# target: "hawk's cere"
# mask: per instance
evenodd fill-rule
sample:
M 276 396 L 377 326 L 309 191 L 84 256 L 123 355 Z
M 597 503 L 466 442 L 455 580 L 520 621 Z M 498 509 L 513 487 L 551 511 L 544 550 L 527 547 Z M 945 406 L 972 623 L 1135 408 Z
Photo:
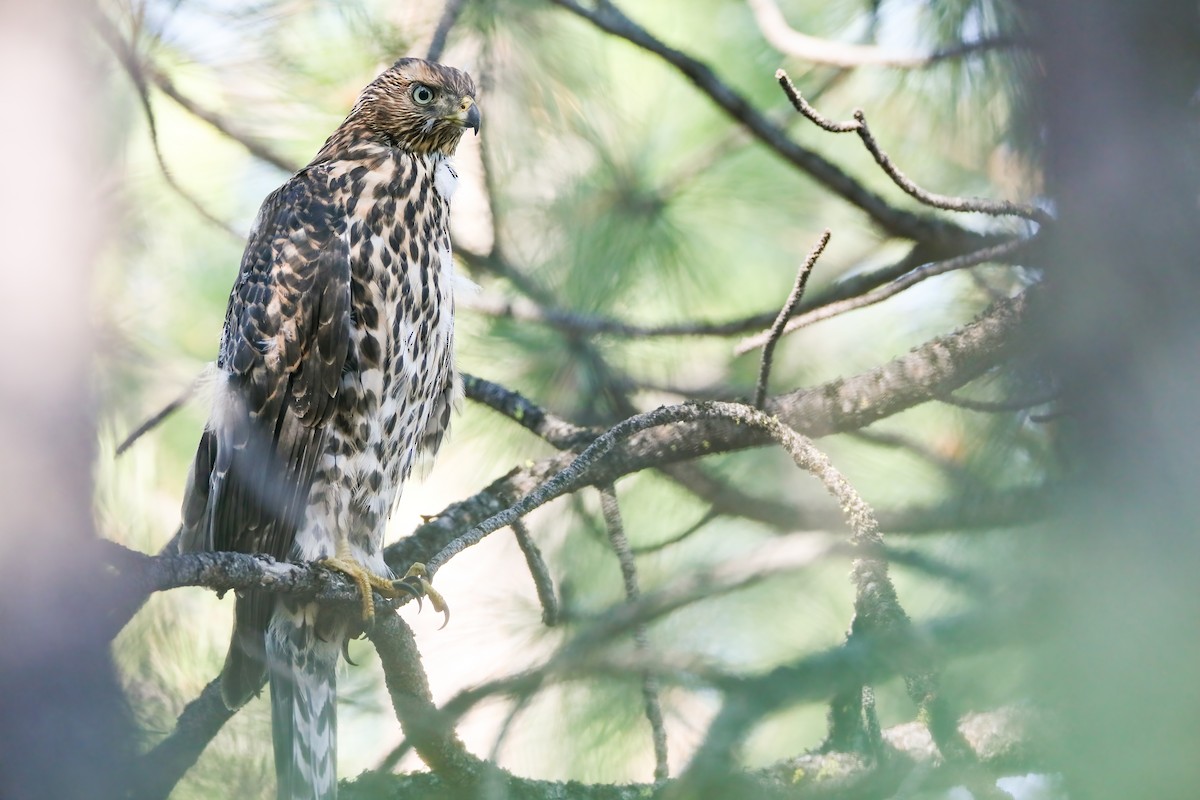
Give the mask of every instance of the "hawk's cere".
M 265 199 L 252 229 L 229 301 L 220 347 L 211 416 L 202 435 L 183 505 L 184 550 L 236 550 L 294 560 L 320 560 L 352 576 L 364 593 L 364 614 L 371 614 L 370 586 L 394 593 L 381 552 L 386 519 L 419 453 L 435 452 L 447 428 L 458 380 L 453 361 L 453 273 L 448 226 L 449 201 L 457 180 L 450 158 L 466 128 L 478 131 L 480 121 L 472 79 L 462 71 L 417 59 L 401 59 L 364 89 L 350 113 L 309 164 Z M 335 667 L 341 649 L 357 620 L 283 597 L 249 591 L 237 597 L 234 633 L 222 675 L 222 696 L 230 709 L 242 705 L 270 680 L 278 798 L 321 800 L 336 797 Z

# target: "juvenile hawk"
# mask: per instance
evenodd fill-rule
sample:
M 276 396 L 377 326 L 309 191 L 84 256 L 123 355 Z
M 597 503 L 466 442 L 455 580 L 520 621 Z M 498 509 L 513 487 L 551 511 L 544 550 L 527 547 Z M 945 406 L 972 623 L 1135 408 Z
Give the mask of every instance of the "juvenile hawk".
M 287 560 L 319 560 L 352 576 L 364 594 L 364 616 L 372 614 L 371 587 L 390 590 L 381 545 L 387 517 L 419 453 L 436 451 L 447 428 L 457 380 L 453 356 L 453 273 L 448 226 L 449 203 L 457 178 L 450 159 L 466 127 L 478 132 L 480 121 L 472 78 L 456 69 L 412 58 L 399 60 L 364 89 L 348 116 L 308 165 L 265 199 L 249 237 L 228 306 L 219 353 L 212 411 L 198 448 L 183 505 L 183 549 L 260 553 Z M 269 679 L 279 799 L 322 800 L 336 797 L 335 669 L 339 653 L 356 620 L 283 597 L 248 591 L 236 599 L 235 630 L 222 674 L 222 695 L 230 709 L 245 703 Z

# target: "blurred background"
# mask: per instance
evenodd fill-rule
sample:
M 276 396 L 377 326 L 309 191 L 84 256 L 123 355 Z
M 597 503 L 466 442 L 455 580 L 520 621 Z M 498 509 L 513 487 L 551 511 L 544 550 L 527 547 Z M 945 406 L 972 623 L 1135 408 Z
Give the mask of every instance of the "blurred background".
M 942 693 L 956 714 L 1036 707 L 1064 714 L 1063 737 L 1037 730 L 1011 771 L 1063 774 L 1102 795 L 1120 785 L 1092 769 L 1108 758 L 1148 761 L 1092 729 L 1140 733 L 1184 686 L 1192 686 L 1161 740 L 1153 779 L 1134 765 L 1130 786 L 1156 785 L 1164 798 L 1200 789 L 1183 754 L 1200 743 L 1195 718 L 1195 601 L 1184 564 L 1194 564 L 1195 425 L 1180 427 L 1195 391 L 1195 351 L 1183 342 L 1149 365 L 1142 342 L 1197 338 L 1174 292 L 1194 290 L 1194 178 L 1186 97 L 1196 49 L 1186 3 L 1167 4 L 1156 22 L 1104 2 L 1082 17 L 999 0 L 627 0 L 614 18 L 607 3 L 487 0 L 457 2 L 106 0 L 86 9 L 87 28 L 66 39 L 77 74 L 88 76 L 86 145 L 93 157 L 75 202 L 104 213 L 89 286 L 72 313 L 86 316 L 95 431 L 89 451 L 96 534 L 144 553 L 157 553 L 176 531 L 182 487 L 208 409 L 191 400 L 117 456 L 128 432 L 180 397 L 212 360 L 246 233 L 262 198 L 312 157 L 367 83 L 396 57 L 430 53 L 476 77 L 484 129 L 460 146 L 452 224 L 459 270 L 475 284 L 458 294 L 458 365 L 581 425 L 608 427 L 637 412 L 688 399 L 744 399 L 753 395 L 761 351 L 734 355 L 737 342 L 769 325 L 821 231 L 833 231 L 805 295 L 816 303 L 973 247 L 917 238 L 885 226 L 757 138 L 668 60 L 632 42 L 642 32 L 704 64 L 760 118 L 891 206 L 933 216 L 890 182 L 855 136 L 825 133 L 796 113 L 773 76 L 781 66 L 822 114 L 841 121 L 863 108 L 879 143 L 907 175 L 935 192 L 1026 202 L 1064 215 L 1064 235 L 1025 257 L 934 276 L 883 302 L 782 338 L 770 380 L 773 395 L 865 372 L 972 321 L 994 302 L 1051 278 L 1023 349 L 944 402 L 928 403 L 817 443 L 881 517 L 886 541 L 901 555 L 891 572 L 902 606 L 918 625 L 1011 603 L 1015 634 L 940 663 Z M 591 617 L 623 602 L 624 592 L 595 491 L 583 491 L 542 507 L 527 520 L 563 603 L 564 623 L 547 628 L 520 548 L 506 529 L 454 559 L 436 578 L 454 611 L 450 626 L 406 606 L 439 705 L 462 690 L 540 664 Z M 694 461 L 685 472 L 643 471 L 618 483 L 624 524 L 647 593 L 719 564 L 771 557 L 777 548 L 847 536 L 832 498 L 780 450 L 761 448 Z M 732 674 L 760 675 L 842 644 L 854 613 L 855 593 L 844 553 L 689 605 L 649 626 L 650 653 Z M 524 777 L 611 783 L 650 781 L 655 763 L 636 674 L 551 684 L 536 695 L 497 744 L 514 703 L 496 697 L 469 713 L 459 728 L 468 749 Z M 155 594 L 114 642 L 116 673 L 138 750 L 153 746 L 221 668 L 233 606 L 201 588 Z M 467 402 L 433 468 L 408 484 L 390 525 L 389 543 L 512 469 L 555 453 L 550 446 L 492 410 Z M 1097 133 L 1063 111 L 1097 84 L 1068 82 L 1074 68 L 1159 51 L 1128 84 L 1107 84 L 1147 126 L 1117 145 L 1156 136 L 1136 169 L 1102 171 L 1090 187 L 1059 136 Z M 259 698 L 227 723 L 171 797 L 273 797 L 268 706 Z M 340 679 L 340 776 L 377 767 L 401 740 L 371 644 L 355 641 Z M 825 701 L 784 705 L 756 722 L 741 751 L 742 764 L 759 769 L 821 746 L 829 732 Z M 722 701 L 714 687 L 673 680 L 661 694 L 672 774 L 686 768 Z M 1125 258 L 1144 254 L 1097 245 L 1108 230 L 1151 207 L 1171 209 L 1154 228 L 1162 259 L 1131 287 Z M 1037 227 L 1021 218 L 942 214 L 978 244 L 1029 236 Z M 899 676 L 875 687 L 878 721 L 887 730 L 919 715 Z M 1116 620 L 1122 632 L 1154 620 L 1124 653 L 1112 654 L 1112 685 L 1079 679 L 1110 646 Z M 1116 454 L 1095 434 L 1158 407 L 1156 428 Z M 755 318 L 767 320 L 724 335 L 665 335 L 654 327 Z M 1131 295 L 1146 292 L 1139 328 L 1112 327 Z M 601 30 L 589 13 L 633 22 L 629 38 Z M 1145 446 L 1144 485 L 1130 486 L 1128 453 Z M 1166 184 L 1140 194 L 1140 180 L 1163 173 L 1160 158 L 1179 168 Z M 1147 403 L 1103 405 L 1116 380 Z M 1130 539 L 1170 532 L 1171 548 L 1139 550 Z M 795 34 L 862 46 L 824 54 Z M 1150 688 L 1155 647 L 1171 665 Z M 1161 500 L 1155 464 L 1170 478 L 1172 505 Z M 740 502 L 714 504 L 711 486 L 726 486 Z M 1126 205 L 1087 206 L 1116 187 Z M 1127 597 L 1118 612 L 1079 599 Z M 1118 526 L 1097 496 L 1127 513 Z M 1101 160 L 1106 133 L 1084 151 Z M 1060 43 L 1041 61 L 1031 48 Z M 1146 370 L 1118 379 L 1125 362 Z

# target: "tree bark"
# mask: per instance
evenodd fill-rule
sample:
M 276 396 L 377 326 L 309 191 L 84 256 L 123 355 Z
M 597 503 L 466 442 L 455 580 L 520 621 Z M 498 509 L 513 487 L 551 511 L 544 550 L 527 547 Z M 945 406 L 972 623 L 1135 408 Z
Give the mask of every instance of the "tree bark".
M 1051 249 L 1047 284 L 1051 295 L 1038 321 L 1047 352 L 1063 382 L 1066 405 L 1073 413 L 1066 432 L 1077 479 L 1047 552 L 1060 591 L 1052 604 L 1061 633 L 1046 654 L 1040 685 L 1050 702 L 1067 710 L 1063 757 L 1072 796 L 1096 798 L 1192 798 L 1200 788 L 1200 763 L 1194 753 L 1200 737 L 1200 694 L 1196 690 L 1200 648 L 1200 594 L 1197 590 L 1200 451 L 1199 323 L 1200 267 L 1195 93 L 1200 72 L 1197 6 L 1192 0 L 1131 3 L 1120 0 L 1028 2 L 1041 44 L 1045 77 L 1040 96 L 1048 153 L 1048 183 L 1061 217 Z

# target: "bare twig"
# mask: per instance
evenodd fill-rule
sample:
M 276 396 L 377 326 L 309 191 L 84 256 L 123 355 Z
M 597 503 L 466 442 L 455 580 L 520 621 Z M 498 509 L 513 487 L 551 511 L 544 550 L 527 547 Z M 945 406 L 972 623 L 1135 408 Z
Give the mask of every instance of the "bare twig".
M 632 548 L 633 555 L 645 555 L 657 552 L 687 539 L 712 521 L 720 516 L 717 512 L 710 508 L 702 517 L 679 533 L 662 541 L 653 544 Z
M 725 561 L 679 577 L 667 585 L 639 595 L 637 600 L 624 602 L 586 620 L 577 633 L 540 666 L 462 691 L 443 706 L 443 711 L 454 719 L 459 718 L 483 699 L 497 695 L 518 696 L 531 694 L 552 677 L 564 679 L 577 675 L 606 674 L 627 675 L 630 669 L 650 670 L 662 680 L 679 681 L 681 671 L 715 686 L 729 679 L 724 673 L 699 664 L 671 665 L 661 654 L 645 652 L 638 658 L 611 657 L 605 662 L 601 652 L 613 642 L 622 639 L 639 625 L 645 625 L 698 601 L 737 592 L 777 576 L 810 566 L 837 551 L 839 545 L 828 537 L 805 536 L 777 538 L 760 551 L 736 561 Z
M 776 49 L 786 54 L 812 63 L 846 69 L 862 66 L 878 66 L 904 68 L 924 68 L 948 59 L 958 58 L 982 52 L 1019 46 L 1019 42 L 1011 37 L 999 36 L 959 45 L 929 54 L 898 55 L 878 46 L 838 42 L 806 35 L 789 26 L 775 0 L 747 0 L 763 37 Z
M 131 75 L 141 75 L 184 109 L 243 147 L 254 156 L 289 173 L 295 172 L 300 166 L 253 137 L 241 131 L 232 123 L 219 114 L 198 104 L 178 90 L 166 74 L 150 63 L 139 59 L 131 46 L 118 32 L 107 18 L 98 14 L 93 17 L 102 35 Z
M 855 431 L 848 434 L 854 439 L 882 447 L 905 451 L 926 462 L 941 472 L 949 480 L 971 490 L 982 489 L 978 480 L 963 468 L 962 464 L 951 457 L 944 455 L 917 439 L 896 433 L 869 428 Z
M 575 425 L 546 411 L 515 391 L 474 375 L 462 374 L 464 393 L 467 398 L 480 403 L 508 417 L 556 447 L 565 450 L 577 449 L 594 439 L 599 431 Z M 155 428 L 187 402 L 194 393 L 201 378 L 197 377 L 183 393 L 138 426 L 126 439 L 117 450 L 118 456 L 144 435 Z
M 534 285 L 497 250 L 485 255 L 456 244 L 454 252 L 475 271 L 493 274 L 513 283 L 526 298 L 477 297 L 465 300 L 464 307 L 483 314 L 546 325 L 577 336 L 604 334 L 634 338 L 706 336 L 722 337 L 742 334 L 768 328 L 779 312 L 775 309 L 725 321 L 687 321 L 647 325 L 556 307 L 547 292 Z M 917 245 L 895 263 L 875 270 L 854 274 L 813 292 L 806 293 L 799 306 L 806 313 L 840 301 L 856 297 L 907 274 L 922 265 L 960 255 L 959 251 L 938 246 Z M 979 245 L 991 246 L 1011 243 L 1012 237 L 985 236 L 976 241 L 972 250 L 980 250 Z
M 961 397 L 950 394 L 937 399 L 942 402 L 966 410 L 984 413 L 1002 413 L 1025 410 L 1050 403 L 1055 401 L 1061 396 L 1057 389 L 1028 397 L 1021 397 L 996 401 L 988 401 Z
M 783 331 L 785 325 L 803 296 L 806 284 L 817 260 L 823 252 L 831 237 L 831 231 L 826 229 L 803 263 L 797 273 L 793 288 L 770 329 L 763 350 L 753 403 L 754 408 L 761 410 L 765 399 L 768 386 L 774 348 Z
M 991 530 L 1033 525 L 1039 520 L 1043 520 L 1058 501 L 1058 492 L 1054 487 L 1039 485 L 978 493 L 960 494 L 939 502 L 895 508 L 880 512 L 881 522 L 891 534 L 921 534 L 945 531 Z
M 626 675 L 632 670 L 649 670 L 665 682 L 702 682 L 726 693 L 728 707 L 742 707 L 746 727 L 765 714 L 796 702 L 824 700 L 843 688 L 882 680 L 928 662 L 935 653 L 960 654 L 996 647 L 1030 633 L 1013 609 L 994 604 L 971 614 L 938 620 L 910 628 L 873 630 L 852 641 L 758 676 L 733 675 L 695 661 L 677 662 L 655 653 L 647 660 L 603 653 L 604 648 L 640 622 L 647 623 L 700 600 L 743 589 L 766 579 L 806 566 L 841 548 L 808 536 L 791 538 L 791 547 L 773 548 L 742 562 L 727 562 L 684 577 L 666 587 L 641 596 L 637 602 L 619 605 L 593 620 L 542 665 L 462 691 L 441 708 L 449 719 L 458 719 L 484 699 L 498 695 L 526 696 L 551 681 L 598 675 Z M 706 760 L 703 750 L 694 757 L 689 771 Z
M 922 265 L 887 283 L 863 294 L 827 304 L 788 320 L 782 329 L 784 335 L 819 322 L 884 301 L 927 279 L 954 271 L 965 269 L 1010 256 L 1027 245 L 1033 239 L 1015 239 L 982 250 L 942 261 L 933 262 Z M 741 355 L 769 342 L 770 332 L 764 332 L 743 339 L 734 346 L 734 354 Z
M 785 93 L 799 112 L 827 131 L 839 133 L 856 132 L 878 164 L 897 186 L 924 205 L 948 211 L 981 213 L 993 216 L 1015 216 L 1025 218 L 1043 225 L 1052 221 L 1052 217 L 1044 211 L 1033 206 L 981 198 L 958 197 L 933 193 L 921 188 L 899 169 L 879 146 L 867 124 L 864 112 L 856 109 L 853 122 L 835 123 L 822 116 L 805 101 L 784 70 L 776 71 L 776 78 Z
M 542 608 L 542 621 L 548 627 L 555 627 L 559 621 L 560 611 L 553 581 L 541 552 L 523 520 L 517 520 L 511 527 L 514 532 L 516 540 L 524 556 L 534 582 L 536 592 Z
M 187 403 L 197 388 L 198 378 L 191 382 L 185 390 L 156 413 L 144 421 L 127 436 L 115 450 L 115 456 L 120 456 L 125 452 L 144 435 L 160 425 L 169 416 Z
M 239 241 L 245 237 L 233 228 L 230 224 L 213 213 L 194 195 L 178 182 L 167 163 L 160 144 L 155 114 L 151 102 L 146 77 L 147 68 L 132 47 L 117 31 L 110 21 L 103 14 L 95 14 L 96 23 L 102 37 L 116 56 L 137 90 L 139 103 L 146 121 L 152 147 L 160 172 L 168 186 L 197 212 L 204 219 Z
M 610 543 L 620 565 L 627 602 L 636 602 L 640 595 L 635 559 L 625 532 L 615 487 L 611 484 L 600 487 L 601 507 Z M 642 691 L 645 713 L 651 729 L 655 759 L 654 777 L 656 781 L 665 781 L 669 776 L 667 742 L 657 681 L 653 675 L 643 671 L 642 678 Z M 632 632 L 636 653 L 643 655 L 649 650 L 646 623 L 639 623 L 634 626 Z
M 663 474 L 707 504 L 715 516 L 739 517 L 760 523 L 780 531 L 794 531 L 810 525 L 812 515 L 794 503 L 773 498 L 751 494 L 740 489 L 728 480 L 715 477 L 698 464 L 685 462 L 665 466 L 659 469 Z

